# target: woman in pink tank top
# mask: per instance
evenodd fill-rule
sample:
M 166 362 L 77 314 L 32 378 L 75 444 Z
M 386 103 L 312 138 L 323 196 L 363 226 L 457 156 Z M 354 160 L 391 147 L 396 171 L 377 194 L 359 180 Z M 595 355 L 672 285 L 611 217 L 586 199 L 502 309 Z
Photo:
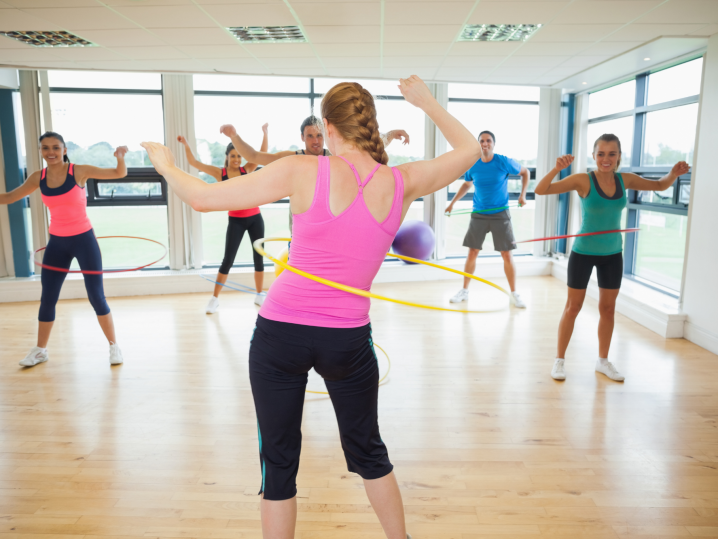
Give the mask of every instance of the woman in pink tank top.
M 12 204 L 40 188 L 43 202 L 50 210 L 49 241 L 43 254 L 43 263 L 53 267 L 69 269 L 73 259 L 77 259 L 82 270 L 91 271 L 102 271 L 102 264 L 100 250 L 89 219 L 86 212 L 87 200 L 85 185 L 88 179 L 107 180 L 123 178 L 127 173 L 124 157 L 128 150 L 125 146 L 118 147 L 114 154 L 117 159 L 117 168 L 111 169 L 70 163 L 63 137 L 57 133 L 47 132 L 40 137 L 41 153 L 48 167 L 35 172 L 19 187 L 9 193 L 0 195 L 0 204 Z M 37 344 L 19 364 L 25 367 L 30 367 L 48 360 L 47 346 L 55 318 L 55 309 L 67 272 L 43 268 L 41 273 L 42 291 Z M 110 346 L 110 363 L 114 365 L 123 363 L 122 354 L 116 342 L 114 323 L 104 293 L 102 274 L 83 274 L 88 297 Z
M 224 258 L 217 275 L 214 292 L 207 305 L 206 314 L 214 314 L 219 308 L 219 295 L 227 279 L 245 232 L 249 235 L 251 241 L 264 237 L 264 222 L 258 206 L 253 208 L 234 210 L 229 211 L 226 235 Z M 204 164 L 197 160 L 194 156 L 185 137 L 180 135 L 176 139 L 184 145 L 187 159 L 190 165 L 211 176 L 218 182 L 224 181 L 253 172 L 258 166 L 254 163 L 247 163 L 243 168 L 241 165 L 242 157 L 231 142 L 227 147 L 225 153 L 224 168 Z M 255 304 L 262 306 L 266 295 L 263 291 L 264 267 L 263 257 L 252 249 L 255 272 L 254 276 L 257 293 L 255 297 Z M 262 143 L 261 151 L 266 152 L 268 145 L 268 124 L 263 124 L 262 129 L 264 134 Z
M 239 207 L 247 208 L 289 197 L 294 223 L 290 262 L 299 269 L 345 284 L 368 290 L 411 203 L 452 183 L 480 157 L 481 148 L 470 132 L 438 103 L 420 78 L 401 79 L 399 88 L 407 101 L 423 110 L 433 120 L 454 149 L 430 161 L 417 161 L 390 168 L 380 136 L 373 97 L 357 83 L 342 83 L 333 87 L 321 101 L 326 143 L 334 157 L 289 156 L 268 165 L 243 181 L 208 185 L 176 168 L 171 151 L 158 143 L 143 143 L 155 167 L 169 182 L 178 196 L 198 211 L 219 211 Z M 284 271 L 272 286 L 258 317 L 250 349 L 250 378 L 257 416 L 262 484 L 262 526 L 265 537 L 293 538 L 296 518 L 296 481 L 301 445 L 301 418 L 308 372 L 312 367 L 323 377 L 335 410 L 348 469 L 360 475 L 387 537 L 391 539 L 405 539 L 406 531 L 401 496 L 386 447 L 379 433 L 377 410 L 379 373 L 371 335 L 369 301 Z M 230 137 L 236 134 L 232 125 L 221 130 Z

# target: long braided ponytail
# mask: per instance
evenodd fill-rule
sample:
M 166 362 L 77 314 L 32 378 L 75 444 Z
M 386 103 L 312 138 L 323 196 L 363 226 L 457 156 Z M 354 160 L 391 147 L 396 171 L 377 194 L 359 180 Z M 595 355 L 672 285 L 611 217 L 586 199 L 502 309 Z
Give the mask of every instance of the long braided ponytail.
M 322 103 L 322 117 L 335 127 L 343 139 L 352 144 L 358 149 L 368 152 L 374 160 L 385 165 L 389 162 L 379 130 L 376 114 L 376 109 L 372 95 L 358 83 L 340 83 L 331 88 L 323 98 Z

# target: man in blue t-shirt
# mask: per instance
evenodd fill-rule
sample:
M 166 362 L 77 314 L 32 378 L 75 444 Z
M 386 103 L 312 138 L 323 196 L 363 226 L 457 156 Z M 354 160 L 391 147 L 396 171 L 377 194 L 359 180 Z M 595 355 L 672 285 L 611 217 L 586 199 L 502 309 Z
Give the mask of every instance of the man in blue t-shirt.
M 455 203 L 465 195 L 473 183 L 475 189 L 470 224 L 463 245 L 469 248 L 464 271 L 473 275 L 476 265 L 476 261 L 487 233 L 491 232 L 495 249 L 501 253 L 504 261 L 504 270 L 510 286 L 514 306 L 521 308 L 527 307 L 516 291 L 516 270 L 511 251 L 516 248 L 508 205 L 509 201 L 508 182 L 509 175 L 521 175 L 522 189 L 518 200 L 520 207 L 526 203 L 526 192 L 529 180 L 529 170 L 513 159 L 494 153 L 495 137 L 490 131 L 482 131 L 478 139 L 482 149 L 482 157 L 465 173 L 465 180 L 447 208 L 445 213 L 450 214 Z M 471 279 L 465 276 L 463 288 L 449 301 L 456 304 L 468 300 L 468 287 Z

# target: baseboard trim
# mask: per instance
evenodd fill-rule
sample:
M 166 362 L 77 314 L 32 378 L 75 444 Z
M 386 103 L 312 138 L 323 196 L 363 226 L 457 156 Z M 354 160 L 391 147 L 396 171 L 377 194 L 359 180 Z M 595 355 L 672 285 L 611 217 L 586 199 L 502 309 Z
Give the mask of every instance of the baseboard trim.
M 715 354 L 718 354 L 718 334 L 709 331 L 688 321 L 684 322 L 684 338 L 698 345 Z

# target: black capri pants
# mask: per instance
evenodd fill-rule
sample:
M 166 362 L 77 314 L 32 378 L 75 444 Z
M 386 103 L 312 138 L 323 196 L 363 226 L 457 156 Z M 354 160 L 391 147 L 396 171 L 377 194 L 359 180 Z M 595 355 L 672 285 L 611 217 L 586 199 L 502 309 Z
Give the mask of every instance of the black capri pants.
M 610 255 L 585 255 L 572 251 L 569 258 L 567 273 L 567 283 L 568 287 L 576 289 L 586 289 L 588 285 L 594 266 L 596 267 L 598 284 L 599 288 L 608 289 L 620 289 L 622 280 L 623 270 L 623 260 L 622 253 L 618 253 Z
M 379 432 L 377 408 L 378 404 L 379 370 L 369 324 L 356 328 L 327 328 L 272 321 L 259 316 L 251 343 L 249 357 L 250 379 L 258 421 L 259 452 L 262 477 L 261 493 L 268 500 L 284 500 L 293 498 L 297 494 L 296 479 L 299 465 L 302 435 L 301 426 L 308 372 L 312 367 L 324 378 L 337 418 L 342 446 L 349 471 L 358 474 L 365 479 L 379 479 L 394 470 Z
M 250 240 L 253 244 L 256 240 L 264 237 L 265 229 L 262 215 L 261 213 L 247 217 L 235 217 L 229 216 L 226 238 L 224 258 L 219 270 L 221 274 L 229 274 L 230 270 L 234 263 L 237 253 L 245 232 L 248 232 Z M 256 272 L 264 271 L 264 264 L 263 257 L 252 248 L 253 256 L 254 268 Z
M 102 271 L 102 259 L 100 249 L 93 230 L 92 229 L 84 233 L 72 236 L 59 236 L 51 235 L 43 257 L 43 264 L 59 268 L 70 269 L 73 259 L 77 258 L 81 269 L 87 271 Z M 63 284 L 69 273 L 43 268 L 41 274 L 42 292 L 38 320 L 42 322 L 51 322 L 55 321 L 56 307 Z M 110 313 L 110 308 L 105 298 L 102 274 L 82 274 L 89 300 L 97 316 L 103 316 Z

